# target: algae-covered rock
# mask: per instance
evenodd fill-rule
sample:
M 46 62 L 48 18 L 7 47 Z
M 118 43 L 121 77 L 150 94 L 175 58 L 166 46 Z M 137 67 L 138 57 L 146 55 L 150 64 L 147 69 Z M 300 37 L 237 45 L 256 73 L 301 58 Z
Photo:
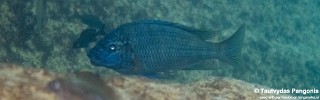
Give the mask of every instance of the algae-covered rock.
M 107 81 L 106 80 L 107 84 L 115 90 L 123 100 L 127 99 L 128 100 L 257 100 L 263 96 L 271 96 L 275 94 L 254 93 L 254 89 L 258 89 L 262 88 L 266 89 L 270 89 L 270 88 L 262 86 L 255 84 L 248 83 L 240 80 L 229 78 L 215 77 L 211 77 L 206 80 L 202 80 L 192 83 L 187 84 L 169 83 L 157 82 L 141 78 L 121 77 L 113 77 Z M 280 94 L 276 96 L 281 96 Z
M 55 100 L 55 94 L 52 93 L 45 88 L 48 82 L 56 78 L 56 75 L 53 74 L 43 70 L 42 70 L 23 68 L 21 66 L 9 64 L 0 64 L 0 100 Z
M 171 82 L 167 82 L 164 80 L 153 80 L 141 77 L 133 76 L 120 76 L 101 77 L 87 72 L 75 74 L 59 74 L 59 75 L 44 70 L 27 68 L 11 64 L 0 64 L 0 100 L 257 100 L 260 96 L 273 95 L 269 94 L 254 93 L 253 89 L 260 88 L 269 88 L 258 85 L 249 83 L 239 80 L 229 78 L 215 77 L 211 77 L 205 80 L 201 80 L 196 82 L 185 84 Z

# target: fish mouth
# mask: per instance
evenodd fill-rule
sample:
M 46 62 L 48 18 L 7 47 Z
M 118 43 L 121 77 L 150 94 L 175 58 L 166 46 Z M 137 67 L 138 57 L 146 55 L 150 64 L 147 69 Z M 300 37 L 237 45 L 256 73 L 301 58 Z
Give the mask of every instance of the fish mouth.
M 102 63 L 103 61 L 102 62 L 101 59 L 99 60 L 98 54 L 95 54 L 97 53 L 91 50 L 87 53 L 87 57 L 89 58 L 91 64 L 95 66 L 102 66 L 102 65 L 101 61 Z
M 92 60 L 90 60 L 90 63 L 95 66 L 100 66 L 109 67 L 107 68 L 114 66 L 115 66 L 115 64 L 111 64 L 103 63 L 105 61 Z
M 91 64 L 95 66 L 101 66 L 110 68 L 111 67 L 117 65 L 113 63 L 112 63 L 108 60 L 108 56 L 103 52 L 98 49 L 99 50 L 93 49 L 92 49 L 87 52 L 87 56 L 89 59 Z
M 95 66 L 102 66 L 102 64 L 99 64 L 98 61 L 94 60 L 90 60 L 90 63 Z

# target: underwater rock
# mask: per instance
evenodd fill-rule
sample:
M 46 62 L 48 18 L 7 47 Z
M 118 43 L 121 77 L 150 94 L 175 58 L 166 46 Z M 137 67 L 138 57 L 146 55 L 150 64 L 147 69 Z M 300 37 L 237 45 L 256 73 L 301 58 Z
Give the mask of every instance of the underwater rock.
M 56 75 L 53 74 L 43 70 L 33 69 L 20 66 L 11 64 L 0 64 L 0 100 L 56 100 L 55 94 L 51 93 L 51 92 L 46 90 L 45 88 L 47 83 L 52 80 L 56 78 Z
M 261 88 L 268 89 L 270 88 L 254 84 L 248 83 L 243 81 L 229 78 L 211 77 L 206 80 L 202 80 L 189 84 L 167 83 L 157 82 L 146 79 L 140 78 L 136 78 L 126 77 L 120 76 L 122 77 L 113 77 L 107 81 L 107 85 L 114 88 L 118 94 L 121 94 L 121 100 L 257 100 L 263 96 L 272 96 L 272 94 L 268 94 L 254 93 L 254 89 Z M 276 95 L 279 96 L 281 95 Z
M 259 88 L 269 89 L 266 87 L 249 83 L 239 80 L 229 78 L 213 77 L 208 78 L 208 79 L 186 84 L 162 81 L 163 80 L 152 80 L 135 76 L 122 76 L 100 77 L 86 73 L 76 74 L 55 74 L 44 70 L 36 69 L 9 64 L 0 64 L 0 100 L 109 100 L 107 99 L 114 100 L 218 100 L 256 100 L 262 96 L 273 95 L 271 94 L 266 94 L 254 93 L 254 89 Z
M 120 97 L 115 93 L 114 89 L 106 85 L 104 81 L 100 77 L 89 72 L 79 72 L 74 74 L 67 77 L 62 78 L 58 78 L 48 83 L 47 88 L 55 93 L 59 98 L 59 100 L 121 100 L 116 97 Z

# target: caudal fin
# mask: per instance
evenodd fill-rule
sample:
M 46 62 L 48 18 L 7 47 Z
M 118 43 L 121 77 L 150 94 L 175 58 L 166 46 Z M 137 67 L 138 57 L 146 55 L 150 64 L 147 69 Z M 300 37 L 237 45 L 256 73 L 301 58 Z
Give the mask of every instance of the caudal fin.
M 243 41 L 245 34 L 245 25 L 242 25 L 231 37 L 226 40 L 220 43 L 218 43 L 218 46 L 221 51 L 220 50 L 221 55 L 217 58 L 220 59 L 222 61 L 227 63 L 230 64 L 235 67 L 235 66 L 239 66 L 241 63 L 240 59 L 241 55 L 241 50 Z

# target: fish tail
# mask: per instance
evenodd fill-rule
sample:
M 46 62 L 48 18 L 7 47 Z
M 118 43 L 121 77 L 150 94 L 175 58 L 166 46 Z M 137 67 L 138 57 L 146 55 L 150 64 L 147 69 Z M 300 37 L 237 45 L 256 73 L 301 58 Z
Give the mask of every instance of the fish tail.
M 220 52 L 220 56 L 219 54 L 218 59 L 231 65 L 235 67 L 241 65 L 240 56 L 241 58 L 241 50 L 244 37 L 245 33 L 245 25 L 242 25 L 231 37 L 227 39 L 222 42 L 218 43 L 218 45 Z

